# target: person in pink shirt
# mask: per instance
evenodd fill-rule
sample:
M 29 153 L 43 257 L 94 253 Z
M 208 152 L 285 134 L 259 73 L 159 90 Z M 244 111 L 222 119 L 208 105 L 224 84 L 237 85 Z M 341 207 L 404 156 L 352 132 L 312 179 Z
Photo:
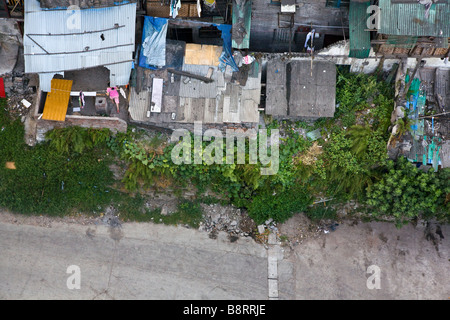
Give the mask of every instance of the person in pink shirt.
M 107 90 L 107 94 L 110 98 L 112 100 L 115 102 L 117 109 L 117 113 L 119 113 L 119 93 L 117 87 L 108 87 Z

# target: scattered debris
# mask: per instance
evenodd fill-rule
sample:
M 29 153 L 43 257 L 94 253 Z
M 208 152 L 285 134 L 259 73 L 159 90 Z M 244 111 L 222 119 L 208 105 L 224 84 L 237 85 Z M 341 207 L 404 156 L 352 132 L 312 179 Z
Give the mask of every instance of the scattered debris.
M 199 230 L 208 232 L 210 237 L 214 239 L 219 231 L 227 232 L 231 238 L 229 239 L 236 239 L 233 237 L 247 237 L 255 235 L 256 224 L 245 212 L 238 208 L 231 206 L 222 206 L 218 204 L 212 204 L 210 205 L 202 204 L 202 208 L 204 213 L 204 220 L 200 225 Z

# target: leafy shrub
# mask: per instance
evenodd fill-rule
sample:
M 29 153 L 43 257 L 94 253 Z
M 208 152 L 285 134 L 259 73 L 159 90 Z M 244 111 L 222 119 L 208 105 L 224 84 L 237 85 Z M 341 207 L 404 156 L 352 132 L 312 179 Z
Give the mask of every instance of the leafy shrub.
M 427 216 L 434 216 L 440 212 L 447 216 L 450 214 L 447 204 L 445 208 L 446 195 L 450 192 L 449 176 L 448 169 L 438 174 L 433 171 L 424 172 L 418 169 L 402 157 L 397 160 L 397 162 L 389 161 L 386 166 L 381 180 L 368 189 L 368 197 L 367 204 L 371 207 L 373 216 L 384 215 L 391 215 L 399 221 L 412 219 L 422 215 Z
M 256 223 L 261 223 L 270 218 L 278 222 L 282 222 L 291 217 L 295 213 L 302 212 L 312 203 L 312 199 L 305 187 L 298 185 L 282 191 L 274 193 L 272 192 L 266 192 L 256 195 L 248 208 L 250 217 L 255 220 Z
M 66 128 L 51 130 L 46 133 L 46 138 L 50 140 L 50 147 L 54 148 L 58 152 L 67 154 L 75 152 L 76 153 L 82 153 L 86 149 L 91 149 L 98 146 L 106 146 L 106 143 L 110 140 L 111 133 L 109 129 L 87 129 L 76 126 L 71 126 Z

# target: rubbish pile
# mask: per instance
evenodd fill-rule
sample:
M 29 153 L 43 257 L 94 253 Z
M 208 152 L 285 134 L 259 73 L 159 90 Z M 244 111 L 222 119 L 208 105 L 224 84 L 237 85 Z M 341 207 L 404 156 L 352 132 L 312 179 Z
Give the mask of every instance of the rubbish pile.
M 35 88 L 29 85 L 30 79 L 22 73 L 14 71 L 14 72 L 4 75 L 2 77 L 4 81 L 5 92 L 8 99 L 7 105 L 9 110 L 10 114 L 17 116 L 21 116 L 25 115 L 29 113 L 31 109 L 31 105 L 36 95 Z
M 204 219 L 199 228 L 200 231 L 211 233 L 213 237 L 219 231 L 227 232 L 230 236 L 243 237 L 252 236 L 255 228 L 255 224 L 241 209 L 228 206 L 227 207 L 216 204 L 206 205 L 202 203 L 202 207 L 204 214 Z

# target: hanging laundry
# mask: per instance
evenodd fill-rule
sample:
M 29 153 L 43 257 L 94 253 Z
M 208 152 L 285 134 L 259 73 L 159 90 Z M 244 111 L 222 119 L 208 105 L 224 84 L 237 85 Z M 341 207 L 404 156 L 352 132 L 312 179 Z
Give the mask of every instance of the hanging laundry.
M 304 46 L 306 49 L 307 47 L 307 52 L 313 51 L 314 50 L 313 39 L 315 35 L 315 29 L 312 29 L 307 35 L 306 40 Z M 309 44 L 309 42 L 311 38 L 311 42 Z
M 203 0 L 204 4 L 209 7 L 213 9 L 214 7 L 215 9 L 215 4 L 216 4 L 215 0 Z
M 423 5 L 424 5 L 426 11 L 425 12 L 425 18 L 428 18 L 429 12 L 430 9 L 432 4 L 433 4 L 433 1 L 431 0 L 418 0 L 418 3 L 422 4 Z
M 181 7 L 181 0 L 171 0 L 170 5 L 170 14 L 172 18 L 176 18 L 176 17 L 178 14 L 178 12 Z
M 255 58 L 253 56 L 249 55 L 245 56 L 243 58 L 243 64 L 247 64 L 245 65 L 251 64 L 254 60 L 255 62 Z
M 201 17 L 201 4 L 200 0 L 197 0 L 197 7 L 198 17 Z
M 81 91 L 80 90 L 79 97 L 79 102 L 80 108 L 84 108 L 85 104 L 85 97 L 83 92 Z

